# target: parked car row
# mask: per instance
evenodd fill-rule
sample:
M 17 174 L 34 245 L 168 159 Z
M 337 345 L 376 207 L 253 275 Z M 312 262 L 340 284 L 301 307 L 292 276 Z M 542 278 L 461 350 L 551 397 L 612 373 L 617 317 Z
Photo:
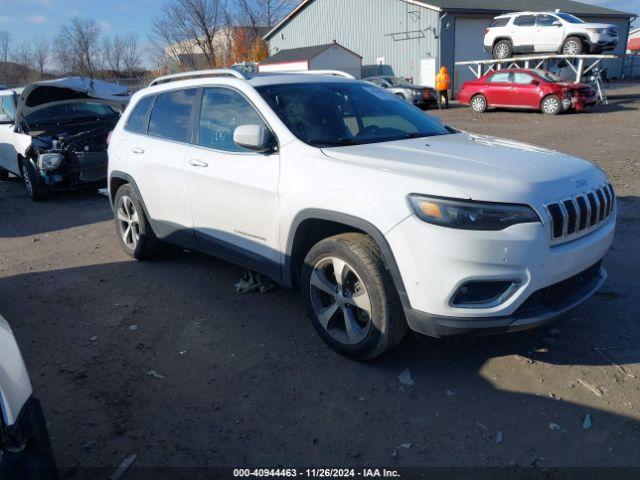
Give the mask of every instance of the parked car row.
M 409 103 L 424 109 L 437 105 L 437 93 L 435 89 L 431 87 L 420 86 L 416 85 L 401 77 L 389 76 L 375 76 L 366 78 L 364 80 L 374 84 L 392 93 L 401 99 Z
M 475 112 L 484 112 L 490 108 L 517 108 L 542 111 L 543 113 L 553 115 L 572 110 L 580 112 L 591 106 L 595 105 L 597 101 L 597 94 L 594 88 L 587 84 L 566 82 L 547 71 L 532 69 L 508 69 L 489 72 L 477 80 L 464 82 L 458 95 L 459 102 L 464 105 L 469 105 Z

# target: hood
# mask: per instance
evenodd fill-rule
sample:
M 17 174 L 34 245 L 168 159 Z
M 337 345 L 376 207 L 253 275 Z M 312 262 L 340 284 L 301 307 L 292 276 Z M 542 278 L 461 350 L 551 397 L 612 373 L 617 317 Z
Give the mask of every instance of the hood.
M 430 194 L 429 185 L 444 185 L 464 193 L 471 200 L 522 203 L 537 205 L 580 193 L 577 189 L 589 190 L 605 182 L 606 177 L 603 172 L 588 161 L 558 152 L 514 141 L 463 133 L 365 145 L 322 149 L 327 156 L 365 167 L 416 179 L 414 193 Z
M 586 29 L 597 29 L 595 28 L 602 29 L 607 29 L 612 28 L 616 30 L 617 31 L 618 30 L 617 26 L 612 24 L 596 23 L 582 23 L 579 27 Z
M 16 111 L 18 118 L 23 118 L 36 111 L 47 106 L 52 103 L 72 100 L 89 98 L 109 104 L 120 109 L 128 103 L 131 95 L 127 87 L 108 82 L 81 77 L 70 77 L 34 83 L 27 85 L 22 92 L 17 102 Z
M 561 87 L 561 88 L 573 90 L 586 89 L 590 89 L 594 88 L 590 85 L 585 83 L 565 82 L 556 82 L 555 84 Z

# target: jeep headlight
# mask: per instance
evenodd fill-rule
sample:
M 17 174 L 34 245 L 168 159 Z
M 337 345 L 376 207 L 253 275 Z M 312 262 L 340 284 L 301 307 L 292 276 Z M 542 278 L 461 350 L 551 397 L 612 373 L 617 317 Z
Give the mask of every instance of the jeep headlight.
M 40 170 L 49 171 L 58 169 L 64 159 L 64 155 L 57 153 L 44 153 L 38 156 L 38 166 Z
M 586 30 L 593 34 L 602 34 L 606 32 L 608 30 L 604 28 L 590 28 Z
M 480 202 L 460 200 L 419 195 L 410 195 L 409 199 L 412 207 L 417 216 L 424 221 L 433 224 L 450 228 L 472 230 L 498 231 L 503 230 L 513 225 L 523 223 L 535 223 L 540 222 L 540 218 L 532 208 L 526 205 L 514 204 Z

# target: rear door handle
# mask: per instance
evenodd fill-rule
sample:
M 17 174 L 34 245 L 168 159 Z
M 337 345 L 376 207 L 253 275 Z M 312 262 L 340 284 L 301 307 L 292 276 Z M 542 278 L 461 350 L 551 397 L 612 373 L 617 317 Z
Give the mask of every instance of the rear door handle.
M 206 168 L 210 165 L 208 163 L 197 159 L 191 159 L 190 161 L 189 159 L 189 164 L 194 167 L 199 168 Z
M 136 147 L 131 149 L 131 152 L 136 155 L 141 155 L 145 153 L 145 150 L 142 148 Z

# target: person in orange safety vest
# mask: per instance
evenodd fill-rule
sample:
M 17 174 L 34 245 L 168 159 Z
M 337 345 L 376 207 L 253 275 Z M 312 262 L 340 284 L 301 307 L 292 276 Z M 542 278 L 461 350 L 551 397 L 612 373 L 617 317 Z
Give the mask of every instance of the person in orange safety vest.
M 450 77 L 447 68 L 443 66 L 440 71 L 436 76 L 436 89 L 438 97 L 438 105 L 440 109 L 449 107 L 449 99 Z

